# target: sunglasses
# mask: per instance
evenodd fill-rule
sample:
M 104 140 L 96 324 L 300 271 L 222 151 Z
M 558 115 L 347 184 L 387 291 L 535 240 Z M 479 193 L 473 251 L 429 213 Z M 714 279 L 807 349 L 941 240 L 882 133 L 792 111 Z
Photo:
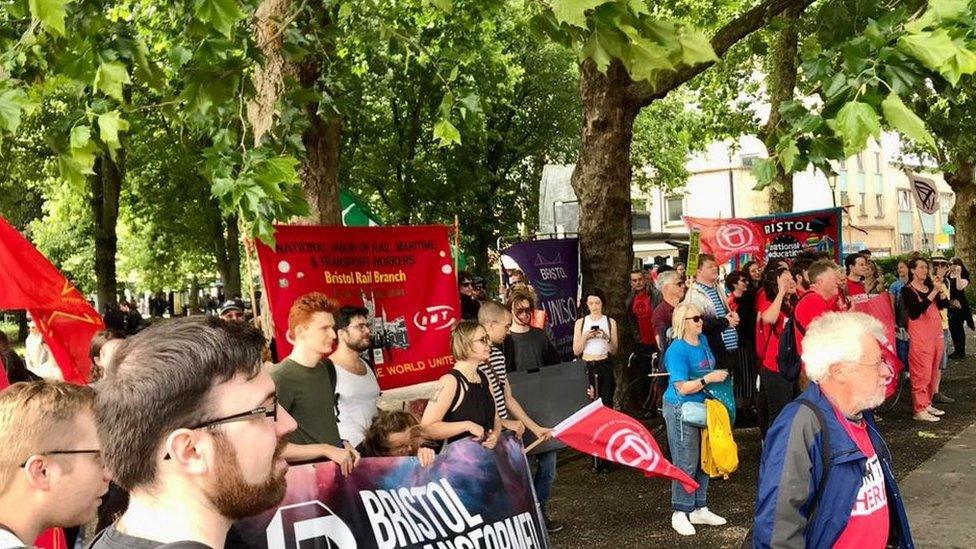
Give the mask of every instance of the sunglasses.
M 694 315 L 696 316 L 686 317 L 685 320 L 689 320 L 693 322 L 698 323 L 702 322 L 703 317 L 700 315 Z
M 526 307 L 524 308 L 517 308 L 515 311 L 517 315 L 527 314 L 532 312 L 532 308 Z

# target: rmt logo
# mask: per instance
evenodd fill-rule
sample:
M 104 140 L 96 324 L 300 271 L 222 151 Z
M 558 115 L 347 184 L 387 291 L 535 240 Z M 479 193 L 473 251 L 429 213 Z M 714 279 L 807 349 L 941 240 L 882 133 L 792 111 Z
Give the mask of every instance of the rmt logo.
M 350 528 L 326 506 L 317 500 L 278 508 L 266 531 L 268 549 L 357 549 L 357 542 Z

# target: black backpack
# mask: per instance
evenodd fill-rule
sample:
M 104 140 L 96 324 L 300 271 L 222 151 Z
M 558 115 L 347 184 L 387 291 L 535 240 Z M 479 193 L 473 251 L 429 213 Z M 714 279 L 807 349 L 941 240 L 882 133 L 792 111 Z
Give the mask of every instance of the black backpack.
M 794 325 L 801 335 L 805 335 L 806 328 L 800 324 L 796 322 L 795 315 L 800 303 L 805 295 L 799 299 L 790 315 L 784 323 L 784 327 L 780 336 L 777 352 L 777 364 L 779 369 L 780 375 L 790 382 L 796 381 L 800 374 L 801 368 L 801 358 L 798 351 L 797 341 L 794 329 Z

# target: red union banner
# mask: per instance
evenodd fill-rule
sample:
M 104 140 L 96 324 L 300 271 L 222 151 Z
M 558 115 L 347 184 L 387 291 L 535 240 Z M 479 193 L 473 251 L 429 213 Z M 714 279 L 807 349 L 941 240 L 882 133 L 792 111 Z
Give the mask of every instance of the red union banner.
M 895 341 L 896 323 L 894 315 L 894 308 L 891 295 L 887 291 L 868 299 L 854 303 L 854 310 L 873 316 L 882 324 L 887 341 L 882 346 L 882 359 L 891 369 L 894 374 L 886 389 L 886 398 L 890 398 L 897 390 L 901 373 L 904 367 L 897 355 L 895 348 Z
M 796 213 L 786 213 L 754 218 L 734 218 L 724 219 L 685 217 L 685 222 L 689 229 L 700 233 L 701 252 L 714 255 L 718 263 L 723 263 L 743 255 L 748 255 L 760 260 L 782 259 L 791 260 L 802 252 L 807 251 L 826 252 L 840 262 L 842 208 Z
M 309 292 L 322 292 L 344 305 L 363 306 L 370 310 L 373 344 L 370 353 L 381 389 L 385 390 L 435 380 L 454 365 L 450 350 L 450 330 L 460 318 L 459 293 L 449 241 L 448 226 L 371 227 L 297 226 L 278 225 L 276 229 L 276 245 L 273 249 L 259 242 L 257 250 L 275 329 L 279 357 L 287 356 L 292 347 L 287 336 L 288 312 L 296 299 Z
M 30 312 L 45 342 L 49 348 L 66 381 L 83 384 L 88 382 L 90 367 L 88 355 L 89 345 L 94 334 L 103 329 L 104 325 L 99 314 L 48 259 L 2 217 L 0 217 L 0 309 L 25 309 Z
M 654 438 L 643 424 L 627 415 L 602 405 L 601 399 L 596 399 L 553 428 L 553 436 L 567 445 L 581 452 L 642 470 L 649 476 L 668 478 L 679 482 L 689 494 L 698 488 L 698 483 L 684 472 L 664 458 Z

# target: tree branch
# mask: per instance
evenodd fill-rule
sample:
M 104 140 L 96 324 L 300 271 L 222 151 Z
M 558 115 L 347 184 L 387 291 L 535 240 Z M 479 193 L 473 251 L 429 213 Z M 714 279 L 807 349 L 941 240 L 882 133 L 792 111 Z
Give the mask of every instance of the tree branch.
M 720 58 L 734 45 L 752 33 L 766 26 L 776 16 L 788 9 L 793 9 L 800 13 L 816 0 L 764 0 L 763 2 L 743 13 L 717 31 L 711 41 L 711 45 L 716 55 Z M 628 89 L 629 95 L 638 106 L 643 107 L 666 96 L 671 91 L 708 69 L 714 62 L 709 62 L 688 66 L 684 66 L 673 72 L 666 73 L 656 79 L 653 85 L 646 81 L 632 83 Z

